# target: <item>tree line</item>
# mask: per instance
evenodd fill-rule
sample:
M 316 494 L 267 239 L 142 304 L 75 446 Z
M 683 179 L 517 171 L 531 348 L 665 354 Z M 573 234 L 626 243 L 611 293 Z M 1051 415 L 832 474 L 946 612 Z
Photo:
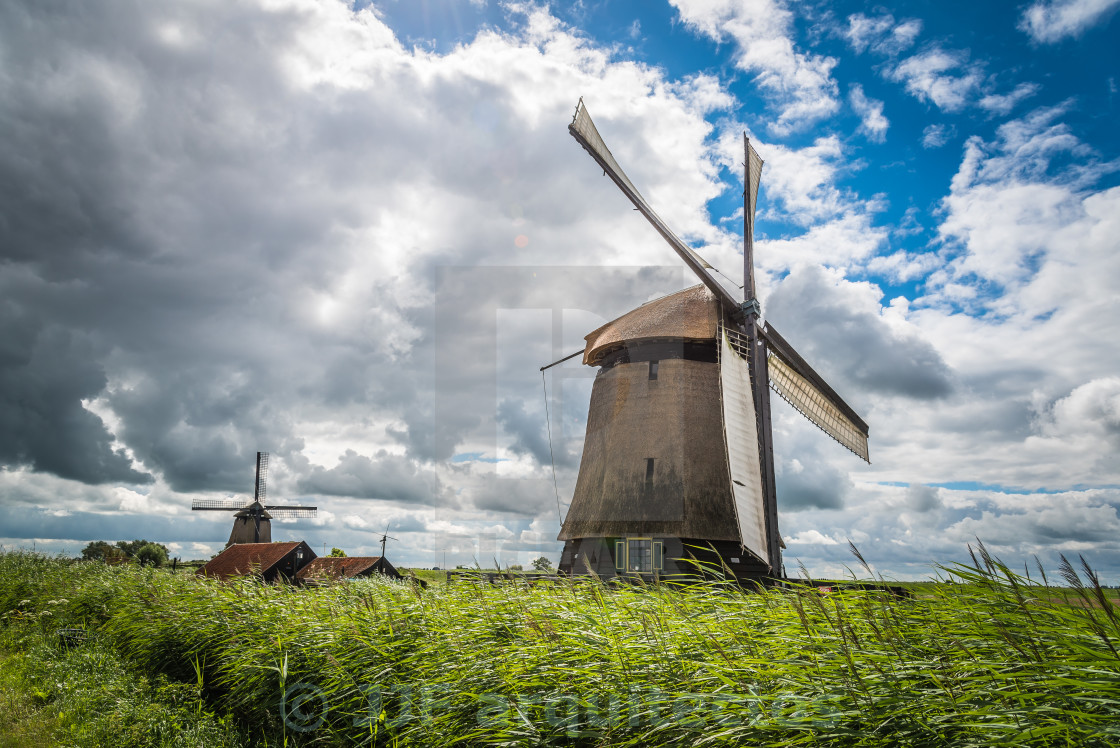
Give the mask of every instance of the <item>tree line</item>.
M 169 561 L 169 551 L 165 545 L 141 539 L 130 541 L 118 541 L 114 544 L 99 540 L 89 543 L 81 552 L 82 558 L 86 560 L 99 560 L 108 563 L 121 563 L 133 561 L 143 566 L 149 566 L 161 567 Z

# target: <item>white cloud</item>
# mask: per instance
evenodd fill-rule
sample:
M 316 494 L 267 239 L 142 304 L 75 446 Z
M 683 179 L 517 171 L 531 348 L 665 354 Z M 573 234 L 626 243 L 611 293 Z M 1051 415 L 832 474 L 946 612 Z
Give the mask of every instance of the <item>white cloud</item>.
M 765 161 L 763 181 L 767 202 L 765 210 L 778 210 L 784 219 L 803 225 L 808 225 L 841 213 L 846 208 L 845 197 L 836 185 L 839 174 L 845 165 L 843 145 L 836 135 L 816 138 L 811 145 L 799 148 L 775 144 L 757 144 L 756 148 Z M 724 141 L 730 140 L 731 144 L 721 149 L 726 153 L 734 153 L 735 131 L 729 128 L 723 135 Z
M 1054 43 L 1068 37 L 1076 37 L 1092 26 L 1103 20 L 1120 5 L 1120 0 L 1043 0 L 1032 5 L 1023 12 L 1018 28 L 1040 43 Z
M 990 94 L 980 99 L 978 104 L 981 108 L 1000 115 L 1006 115 L 1020 102 L 1036 94 L 1040 89 L 1039 85 L 1031 83 L 1021 83 L 1012 92 L 1002 95 Z
M 973 136 L 968 142 L 959 171 L 952 181 L 952 190 L 943 203 L 948 213 L 939 230 L 944 238 L 964 243 L 968 252 L 951 266 L 955 276 L 970 273 L 1002 285 L 1020 283 L 1035 275 L 1038 265 L 1050 260 L 1065 262 L 1062 252 L 1080 225 L 1088 230 L 1085 197 L 1079 190 L 1116 166 L 1095 164 L 1087 147 L 1076 138 L 1065 124 L 1053 122 L 1065 112 L 1065 107 L 1041 108 L 1022 118 L 1005 123 L 998 130 L 998 139 L 990 145 Z M 1082 162 L 1050 175 L 1052 161 L 1071 155 L 1079 156 Z
M 766 272 L 781 273 L 791 268 L 806 265 L 814 265 L 847 269 L 860 265 L 877 252 L 888 238 L 887 229 L 871 225 L 871 214 L 850 212 L 835 219 L 816 224 L 799 236 L 788 238 L 772 238 L 759 243 L 760 249 L 757 255 L 757 265 Z
M 814 529 L 810 529 L 798 533 L 785 539 L 788 546 L 809 544 L 810 545 L 839 545 L 838 541 L 830 537 L 826 536 Z
M 687 25 L 718 41 L 733 39 L 738 51 L 735 61 L 738 68 L 757 74 L 754 81 L 779 111 L 777 121 L 770 124 L 770 129 L 777 134 L 785 134 L 831 115 L 839 109 L 838 88 L 830 73 L 837 62 L 834 58 L 798 51 L 792 38 L 793 14 L 781 0 L 750 0 L 743 2 L 728 0 L 671 0 Z
M 933 104 L 944 111 L 955 112 L 964 108 L 981 88 L 983 77 L 978 65 L 968 63 L 968 53 L 958 50 L 948 50 L 938 47 L 933 47 L 903 60 L 889 71 L 888 76 L 891 80 L 904 83 L 906 90 L 919 99 Z
M 905 282 L 925 277 L 933 270 L 944 265 L 944 258 L 939 253 L 931 252 L 910 252 L 900 249 L 887 254 L 872 257 L 866 264 L 867 271 L 874 276 L 881 276 L 897 282 Z M 905 300 L 900 298 L 899 303 Z
M 883 102 L 868 98 L 860 84 L 852 84 L 850 91 L 849 100 L 853 109 L 861 119 L 859 131 L 866 135 L 870 141 L 881 143 L 885 141 L 889 122 L 883 114 Z
M 848 27 L 840 31 L 854 51 L 861 54 L 869 49 L 881 55 L 895 55 L 913 45 L 922 28 L 922 22 L 917 19 L 910 19 L 897 24 L 891 14 L 871 17 L 858 13 L 848 16 Z
M 1074 388 L 1067 396 L 1050 403 L 1042 402 L 1038 425 L 1038 434 L 1028 439 L 1027 446 L 1032 454 L 1051 454 L 1051 459 L 1084 463 L 1086 455 L 1096 455 L 1098 463 L 1088 467 L 1095 476 L 1114 472 L 1115 455 L 1120 451 L 1120 376 L 1105 376 L 1094 379 Z
M 984 63 L 971 61 L 968 50 L 948 49 L 938 44 L 927 44 L 922 51 L 899 60 L 899 55 L 913 45 L 921 31 L 921 22 L 913 20 L 897 24 L 890 14 L 875 17 L 856 14 L 848 17 L 848 27 L 840 32 L 858 54 L 868 50 L 889 59 L 880 70 L 886 79 L 902 83 L 910 94 L 947 112 L 958 112 L 967 106 L 976 105 L 992 113 L 1006 115 L 1021 101 L 1037 93 L 1041 87 L 1033 83 L 1021 83 L 1010 92 L 1003 94 L 995 93 L 996 83 L 994 77 L 985 74 Z
M 952 127 L 941 124 L 932 124 L 925 127 L 922 134 L 922 144 L 924 148 L 938 148 L 944 145 L 953 135 L 955 131 Z

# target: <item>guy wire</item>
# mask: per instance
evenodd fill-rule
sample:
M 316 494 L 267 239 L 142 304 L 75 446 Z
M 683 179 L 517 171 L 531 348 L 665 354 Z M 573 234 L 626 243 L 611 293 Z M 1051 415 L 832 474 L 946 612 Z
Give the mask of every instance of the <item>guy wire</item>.
M 546 423 L 547 427 L 553 478 L 554 482 L 554 489 L 559 521 L 563 525 L 563 518 L 561 513 L 556 472 L 555 461 L 552 443 L 548 401 L 548 397 L 547 386 L 544 372 L 542 369 L 542 386 L 544 393 L 544 402 L 546 414 Z

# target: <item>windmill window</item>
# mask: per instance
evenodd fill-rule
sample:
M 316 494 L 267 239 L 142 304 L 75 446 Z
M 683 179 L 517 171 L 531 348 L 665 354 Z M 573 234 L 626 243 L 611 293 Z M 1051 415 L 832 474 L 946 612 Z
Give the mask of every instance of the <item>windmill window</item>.
M 658 370 L 659 362 L 656 360 L 651 360 L 649 363 L 649 380 L 653 381 L 658 379 Z
M 654 462 L 655 458 L 646 458 L 646 467 L 645 482 L 647 485 L 651 485 L 653 481 L 654 469 Z
M 664 566 L 664 560 L 663 543 L 649 538 L 632 538 L 615 542 L 615 567 L 618 572 L 626 571 L 640 573 L 649 573 L 662 570 Z
M 628 539 L 627 558 L 627 570 L 631 572 L 646 573 L 653 572 L 653 544 L 651 539 L 646 538 Z

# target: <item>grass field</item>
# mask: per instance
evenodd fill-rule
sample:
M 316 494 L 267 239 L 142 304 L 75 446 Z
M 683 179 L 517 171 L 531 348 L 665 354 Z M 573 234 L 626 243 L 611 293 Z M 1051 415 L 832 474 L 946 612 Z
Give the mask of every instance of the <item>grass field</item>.
M 3 691 L 27 709 L 45 709 L 64 723 L 79 707 L 56 706 L 89 681 L 138 683 L 139 690 L 122 700 L 134 704 L 137 745 L 580 745 L 593 746 L 894 745 L 923 746 L 1114 745 L 1120 741 L 1120 611 L 1088 570 L 1060 569 L 1058 585 L 1016 574 L 985 555 L 953 572 L 954 583 L 920 585 L 909 600 L 874 591 L 824 595 L 808 588 L 747 593 L 715 583 L 689 588 L 614 589 L 592 582 L 539 585 L 430 584 L 428 588 L 376 579 L 311 590 L 259 584 L 249 578 L 230 585 L 128 566 L 112 567 L 20 553 L 0 556 L 0 639 L 6 658 L 25 658 Z M 90 642 L 61 652 L 56 631 L 69 626 L 93 632 Z M 192 742 L 174 743 L 159 714 L 193 732 Z M 74 675 L 62 679 L 51 668 L 70 668 Z M 94 668 L 83 657 L 109 663 Z

